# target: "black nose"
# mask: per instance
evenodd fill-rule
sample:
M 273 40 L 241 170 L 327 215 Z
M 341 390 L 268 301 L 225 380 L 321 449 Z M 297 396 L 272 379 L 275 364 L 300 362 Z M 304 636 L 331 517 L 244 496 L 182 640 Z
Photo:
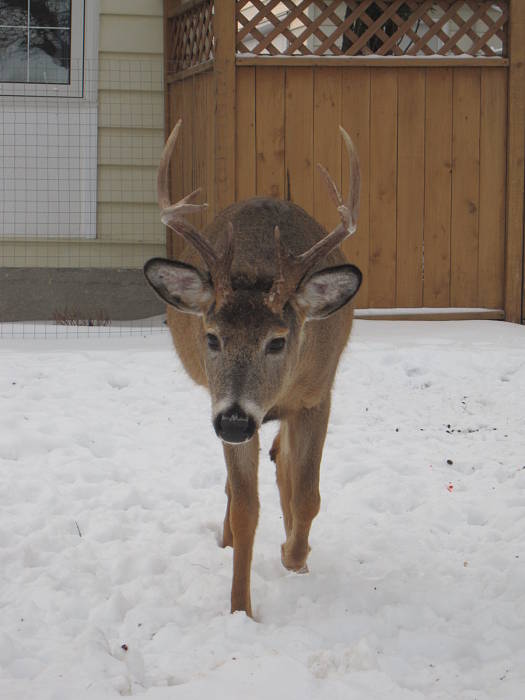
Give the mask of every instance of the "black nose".
M 230 443 L 241 443 L 247 441 L 253 436 L 256 427 L 254 419 L 248 415 L 237 405 L 233 406 L 217 415 L 214 421 L 214 427 L 217 435 L 224 441 Z

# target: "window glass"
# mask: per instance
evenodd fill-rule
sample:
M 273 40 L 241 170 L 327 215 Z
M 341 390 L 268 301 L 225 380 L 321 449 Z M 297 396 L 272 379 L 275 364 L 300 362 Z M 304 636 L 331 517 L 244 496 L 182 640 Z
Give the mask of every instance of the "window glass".
M 71 39 L 71 0 L 0 0 L 0 82 L 15 82 L 57 84 L 70 84 Z

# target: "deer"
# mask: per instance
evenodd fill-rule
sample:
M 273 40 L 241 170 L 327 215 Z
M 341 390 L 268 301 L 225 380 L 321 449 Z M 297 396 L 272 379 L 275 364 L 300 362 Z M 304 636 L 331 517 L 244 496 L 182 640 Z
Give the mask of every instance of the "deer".
M 196 203 L 200 188 L 172 204 L 169 192 L 169 166 L 181 125 L 180 119 L 167 139 L 159 164 L 157 184 L 161 222 L 183 239 L 184 248 L 178 259 L 151 258 L 144 266 L 145 278 L 167 307 L 167 322 L 176 351 L 188 375 L 210 393 L 212 425 L 222 444 L 226 467 L 226 510 L 222 532 L 222 547 L 233 547 L 233 570 L 230 612 L 243 611 L 252 618 L 250 583 L 253 544 L 259 516 L 258 480 L 259 428 L 268 421 L 279 421 L 279 430 L 269 453 L 276 466 L 276 476 L 284 522 L 285 540 L 281 547 L 281 562 L 288 571 L 308 573 L 309 535 L 312 522 L 320 510 L 320 466 L 329 418 L 332 386 L 338 363 L 351 331 L 353 312 L 351 301 L 361 285 L 362 273 L 348 262 L 339 245 L 356 230 L 359 205 L 360 175 L 358 156 L 347 132 L 339 127 L 349 158 L 349 192 L 345 200 L 325 167 L 317 165 L 340 216 L 340 223 L 329 233 L 302 208 L 292 202 L 268 197 L 256 197 L 232 204 L 218 213 L 200 232 L 186 218 L 208 206 Z

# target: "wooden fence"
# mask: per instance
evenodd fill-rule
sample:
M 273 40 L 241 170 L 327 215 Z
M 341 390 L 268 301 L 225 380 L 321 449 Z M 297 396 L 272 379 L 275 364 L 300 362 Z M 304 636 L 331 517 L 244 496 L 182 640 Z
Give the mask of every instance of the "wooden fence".
M 352 136 L 360 155 L 362 174 L 361 212 L 357 234 L 344 244 L 348 258 L 363 270 L 364 281 L 356 302 L 359 309 L 392 310 L 401 317 L 522 319 L 524 306 L 523 211 L 525 135 L 525 3 L 515 0 L 348 0 L 344 2 L 317 0 L 219 0 L 165 0 L 166 122 L 168 131 L 181 116 L 183 128 L 172 175 L 173 197 L 180 197 L 201 185 L 210 209 L 195 222 L 203 226 L 218 211 L 234 201 L 259 194 L 288 198 L 301 205 L 329 229 L 338 219 L 314 164 L 322 162 L 345 191 L 348 166 L 337 127 L 341 123 Z M 169 235 L 168 254 L 175 255 L 181 242 Z

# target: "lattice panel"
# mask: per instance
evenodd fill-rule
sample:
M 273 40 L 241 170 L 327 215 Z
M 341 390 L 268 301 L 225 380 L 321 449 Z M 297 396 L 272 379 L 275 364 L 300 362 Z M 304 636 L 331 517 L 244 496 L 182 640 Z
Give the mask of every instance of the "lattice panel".
M 204 0 L 200 3 L 195 3 L 186 11 L 171 19 L 170 34 L 168 44 L 168 69 L 170 74 L 177 73 L 202 63 L 212 58 L 214 41 L 213 32 L 213 0 Z
M 368 55 L 455 56 L 501 57 L 506 55 L 507 44 L 508 0 L 347 0 L 343 2 L 328 0 L 237 0 L 237 52 L 261 55 L 306 55 L 364 56 Z

